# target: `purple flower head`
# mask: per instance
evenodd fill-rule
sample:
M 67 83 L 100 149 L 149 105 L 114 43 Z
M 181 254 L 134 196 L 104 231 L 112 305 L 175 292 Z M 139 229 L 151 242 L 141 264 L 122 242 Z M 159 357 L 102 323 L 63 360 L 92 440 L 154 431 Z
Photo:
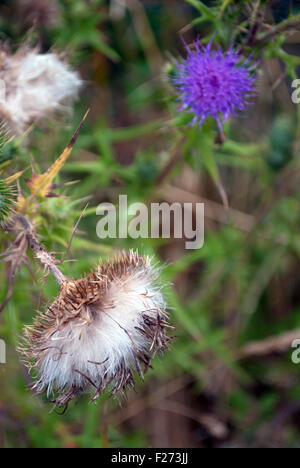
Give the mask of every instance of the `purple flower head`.
M 179 93 L 178 99 L 181 103 L 179 110 L 183 110 L 194 114 L 193 123 L 199 122 L 200 126 L 210 115 L 216 120 L 221 131 L 222 131 L 222 124 L 230 115 L 238 116 L 238 112 L 244 111 L 248 103 L 248 99 L 254 95 L 254 84 L 256 80 L 256 76 L 251 74 L 251 67 L 248 59 L 241 62 L 239 51 L 231 47 L 225 53 L 221 49 L 211 50 L 211 40 L 207 46 L 203 46 L 195 42 L 193 51 L 187 47 L 187 58 L 177 65 L 177 75 L 172 80 Z

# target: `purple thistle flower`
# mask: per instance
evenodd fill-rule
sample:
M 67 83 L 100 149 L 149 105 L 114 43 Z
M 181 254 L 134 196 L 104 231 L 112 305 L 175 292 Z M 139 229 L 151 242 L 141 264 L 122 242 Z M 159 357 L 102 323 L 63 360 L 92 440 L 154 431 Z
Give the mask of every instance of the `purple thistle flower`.
M 249 67 L 249 58 L 241 62 L 239 51 L 231 47 L 225 53 L 221 49 L 211 50 L 211 40 L 206 47 L 194 42 L 195 50 L 191 51 L 187 46 L 187 58 L 177 65 L 177 75 L 172 80 L 179 93 L 178 99 L 181 103 L 179 110 L 195 114 L 191 124 L 199 122 L 200 126 L 210 115 L 216 120 L 222 133 L 222 123 L 225 122 L 230 115 L 237 116 L 239 111 L 244 111 L 247 105 L 249 104 L 248 99 L 254 95 L 254 84 L 256 80 L 256 76 L 250 73 L 252 66 Z

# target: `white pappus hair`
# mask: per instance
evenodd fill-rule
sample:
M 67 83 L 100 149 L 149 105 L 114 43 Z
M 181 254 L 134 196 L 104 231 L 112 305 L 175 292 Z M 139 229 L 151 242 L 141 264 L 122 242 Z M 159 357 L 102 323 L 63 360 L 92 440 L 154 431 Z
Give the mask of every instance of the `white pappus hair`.
M 0 118 L 6 128 L 16 135 L 21 134 L 30 123 L 38 121 L 43 118 L 52 116 L 55 111 L 65 111 L 69 109 L 69 106 L 76 98 L 82 82 L 77 72 L 71 70 L 68 64 L 63 61 L 54 53 L 49 53 L 41 54 L 35 49 L 28 49 L 24 47 L 12 55 L 2 52 L 0 56 Z
M 163 350 L 168 346 L 170 339 L 166 334 L 166 328 L 174 328 L 169 325 L 165 302 L 160 289 L 157 285 L 157 270 L 152 266 L 149 258 L 131 252 L 120 254 L 117 258 L 99 266 L 97 271 L 80 280 L 69 280 L 62 284 L 60 294 L 47 312 L 38 316 L 33 327 L 26 327 L 25 332 L 25 345 L 22 349 L 28 367 L 36 369 L 38 379 L 33 388 L 36 393 L 56 394 L 55 405 L 62 406 L 66 404 L 74 397 L 90 388 L 95 390 L 92 400 L 96 400 L 109 384 L 114 395 L 134 383 L 133 372 L 135 368 L 143 378 L 143 366 L 145 371 L 150 367 L 153 356 L 158 351 Z

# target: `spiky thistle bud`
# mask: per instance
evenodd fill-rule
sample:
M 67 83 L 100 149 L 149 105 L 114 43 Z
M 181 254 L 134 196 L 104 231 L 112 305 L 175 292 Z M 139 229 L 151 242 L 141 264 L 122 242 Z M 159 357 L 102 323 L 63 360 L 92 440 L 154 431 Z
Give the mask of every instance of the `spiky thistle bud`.
M 37 393 L 55 394 L 54 402 L 56 406 L 63 406 L 76 396 L 94 387 L 93 402 L 109 386 L 114 396 L 134 383 L 134 368 L 142 378 L 144 372 L 149 368 L 154 354 L 158 351 L 162 351 L 168 346 L 170 339 L 166 333 L 166 327 L 174 328 L 169 325 L 165 302 L 160 289 L 157 284 L 157 269 L 152 266 L 149 258 L 131 252 L 119 254 L 115 259 L 99 265 L 97 271 L 79 280 L 67 280 L 62 283 L 59 296 L 47 311 L 38 315 L 33 326 L 25 328 L 25 344 L 21 349 L 28 367 L 35 370 L 37 380 L 32 389 Z
M 14 195 L 15 195 L 12 189 L 6 184 L 5 180 L 0 177 L 0 223 L 2 222 L 7 215 L 11 212 L 13 207 L 12 206 L 14 202 Z
M 64 111 L 68 110 L 68 104 L 75 100 L 82 82 L 77 72 L 72 71 L 66 63 L 61 60 L 55 53 L 40 54 L 37 49 L 30 49 L 23 47 L 13 55 L 7 53 L 2 51 L 0 55 L 0 119 L 11 132 L 13 134 L 17 135 L 22 133 L 30 123 L 38 121 L 43 118 L 52 116 L 55 111 Z

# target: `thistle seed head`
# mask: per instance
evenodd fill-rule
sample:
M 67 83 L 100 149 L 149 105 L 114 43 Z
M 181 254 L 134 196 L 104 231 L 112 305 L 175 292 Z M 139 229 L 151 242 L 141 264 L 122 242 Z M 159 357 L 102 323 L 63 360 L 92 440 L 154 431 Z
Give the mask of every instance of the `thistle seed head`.
M 0 119 L 8 130 L 15 135 L 21 134 L 30 123 L 36 122 L 46 117 L 51 117 L 55 111 L 68 111 L 70 103 L 75 100 L 82 82 L 77 72 L 72 71 L 66 63 L 61 60 L 55 53 L 40 54 L 37 49 L 29 49 L 24 47 L 12 55 L 6 52 L 2 51 L 0 55 Z
M 61 286 L 60 293 L 58 297 L 47 311 L 38 315 L 33 326 L 25 328 L 25 343 L 21 349 L 28 367 L 35 370 L 37 380 L 32 389 L 37 393 L 55 394 L 54 402 L 56 406 L 63 406 L 76 396 L 94 387 L 93 402 L 110 385 L 113 396 L 130 386 L 134 385 L 134 369 L 141 375 L 150 367 L 154 354 L 167 348 L 170 341 L 165 329 L 169 327 L 166 311 L 166 304 L 157 283 L 157 269 L 152 266 L 149 258 L 131 252 L 120 254 L 114 259 L 100 265 L 96 271 L 81 279 L 65 281 Z

